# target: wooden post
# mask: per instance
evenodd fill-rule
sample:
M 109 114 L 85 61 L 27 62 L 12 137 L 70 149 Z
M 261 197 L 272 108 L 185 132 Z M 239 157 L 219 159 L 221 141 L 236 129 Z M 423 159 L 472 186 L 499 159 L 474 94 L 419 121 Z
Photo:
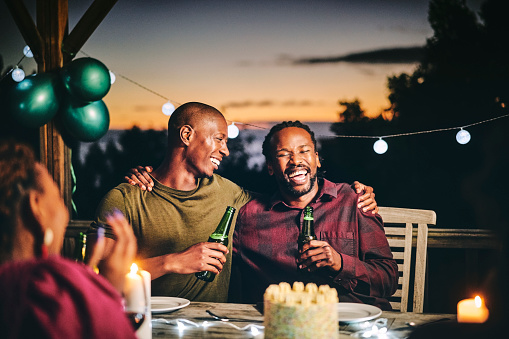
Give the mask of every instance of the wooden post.
M 37 0 L 37 26 L 42 38 L 42 57 L 38 64 L 38 73 L 54 71 L 59 69 L 63 66 L 62 43 L 68 29 L 68 0 Z M 70 150 L 65 144 L 59 131 L 55 125 L 54 120 L 40 128 L 40 146 L 41 162 L 45 165 L 62 192 L 63 198 L 72 216 L 71 196 L 72 192 L 72 185 L 70 175 L 71 157 Z
M 118 0 L 95 0 L 73 30 L 68 36 L 68 0 L 37 0 L 36 5 L 37 27 L 34 23 L 22 0 L 4 0 L 26 42 L 31 48 L 38 66 L 38 73 L 55 71 L 63 67 L 64 63 L 69 63 Z M 65 143 L 54 121 L 52 121 L 39 129 L 40 145 L 40 158 L 59 187 L 71 216 L 72 212 L 71 151 Z M 64 43 L 67 48 L 68 54 L 64 56 L 62 51 Z

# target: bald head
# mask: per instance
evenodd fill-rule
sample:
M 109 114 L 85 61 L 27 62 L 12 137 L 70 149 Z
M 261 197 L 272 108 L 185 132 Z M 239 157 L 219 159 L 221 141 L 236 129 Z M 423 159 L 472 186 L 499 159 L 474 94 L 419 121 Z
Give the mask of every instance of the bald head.
M 170 140 L 179 136 L 181 127 L 188 125 L 194 128 L 203 123 L 218 118 L 224 118 L 220 111 L 209 105 L 197 102 L 188 102 L 178 107 L 171 116 L 168 123 L 168 137 Z
M 229 155 L 229 151 L 227 147 L 228 131 L 228 125 L 223 115 L 213 107 L 199 102 L 189 102 L 178 107 L 172 115 L 168 123 L 168 145 L 165 158 L 154 174 L 155 178 L 165 181 L 170 187 L 188 190 L 194 188 L 197 178 L 211 177 L 220 164 L 223 158 Z M 186 181 L 192 185 L 183 185 L 179 180 L 186 176 L 192 179 Z

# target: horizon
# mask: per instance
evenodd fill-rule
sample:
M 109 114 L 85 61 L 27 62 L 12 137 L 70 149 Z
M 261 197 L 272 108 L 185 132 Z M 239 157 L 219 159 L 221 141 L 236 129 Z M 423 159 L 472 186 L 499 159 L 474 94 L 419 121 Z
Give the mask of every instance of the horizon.
M 428 0 L 383 2 L 368 0 L 346 1 L 326 1 L 316 4 L 305 1 L 291 1 L 277 0 L 269 2 L 179 1 L 168 3 L 146 2 L 142 4 L 127 1 L 117 2 L 75 58 L 87 56 L 100 60 L 115 74 L 117 79 L 104 99 L 110 113 L 111 129 L 128 128 L 134 124 L 144 129 L 160 129 L 165 127 L 168 118 L 161 113 L 161 106 L 169 100 L 176 106 L 187 101 L 206 102 L 222 111 L 227 120 L 239 122 L 298 120 L 305 121 L 336 122 L 340 100 L 352 101 L 358 99 L 368 116 L 375 116 L 389 106 L 386 84 L 388 76 L 413 71 L 418 61 L 416 56 L 401 59 L 403 50 L 413 47 L 422 47 L 433 32 L 427 20 Z M 4 2 L 0 2 L 0 28 L 9 33 L 0 43 L 0 49 L 5 65 L 13 65 L 20 60 L 25 44 Z M 90 4 L 86 2 L 69 2 L 69 30 L 71 30 Z M 28 74 L 36 67 L 33 59 L 23 61 L 22 65 Z M 34 18 L 35 0 L 25 0 L 25 5 Z M 481 0 L 468 0 L 476 5 Z M 375 56 L 385 53 L 382 59 Z

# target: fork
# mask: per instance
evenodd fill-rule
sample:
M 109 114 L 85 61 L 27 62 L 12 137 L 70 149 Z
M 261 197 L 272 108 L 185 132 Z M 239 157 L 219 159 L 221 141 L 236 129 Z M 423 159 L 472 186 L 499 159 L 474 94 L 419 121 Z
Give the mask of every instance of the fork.
M 242 319 L 238 318 L 230 318 L 226 316 L 221 316 L 214 313 L 210 310 L 206 310 L 207 313 L 215 319 L 220 321 L 227 322 L 231 321 L 238 322 L 263 322 L 259 320 Z

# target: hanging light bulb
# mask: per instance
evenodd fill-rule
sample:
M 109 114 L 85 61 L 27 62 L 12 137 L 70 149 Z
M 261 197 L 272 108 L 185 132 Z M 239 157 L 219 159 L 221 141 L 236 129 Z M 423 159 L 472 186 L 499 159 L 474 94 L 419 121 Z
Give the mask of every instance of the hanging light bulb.
M 232 124 L 228 126 L 228 138 L 232 138 L 230 139 L 236 138 L 239 134 L 239 130 L 237 126 L 236 126 L 233 121 Z
M 16 66 L 16 68 L 12 71 L 12 75 L 11 75 L 13 80 L 17 82 L 20 82 L 24 80 L 25 76 L 25 72 L 21 69 Z
M 169 101 L 162 106 L 162 111 L 165 115 L 169 116 L 174 112 L 175 108 L 173 104 Z
M 26 45 L 23 50 L 24 55 L 29 58 L 32 58 L 33 57 L 33 53 L 28 45 Z
M 456 135 L 456 139 L 459 144 L 466 144 L 470 141 L 471 137 L 470 133 L 462 128 L 460 128 L 460 130 Z
M 388 149 L 388 145 L 382 138 L 378 138 L 380 139 L 376 141 L 373 146 L 374 151 L 378 154 L 384 154 Z
M 116 77 L 114 73 L 110 70 L 109 69 L 110 80 L 110 84 L 112 84 L 116 81 Z

